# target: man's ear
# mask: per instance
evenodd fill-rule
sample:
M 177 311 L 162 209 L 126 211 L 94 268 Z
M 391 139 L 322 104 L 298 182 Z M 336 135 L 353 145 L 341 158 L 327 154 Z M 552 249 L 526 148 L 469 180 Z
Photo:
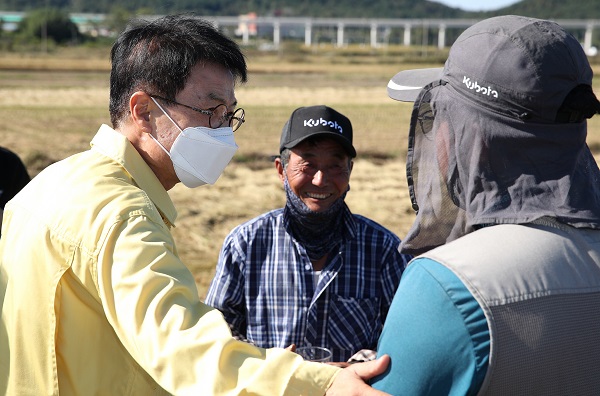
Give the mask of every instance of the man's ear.
M 146 93 L 142 91 L 136 91 L 130 98 L 129 104 L 131 117 L 133 122 L 137 127 L 137 129 L 145 133 L 152 133 L 151 113 L 151 109 L 153 104 L 151 97 Z
M 279 177 L 282 182 L 282 184 L 285 179 L 285 174 L 284 176 L 285 169 L 282 162 L 280 157 L 276 157 L 274 161 L 275 166 L 277 170 L 278 174 Z

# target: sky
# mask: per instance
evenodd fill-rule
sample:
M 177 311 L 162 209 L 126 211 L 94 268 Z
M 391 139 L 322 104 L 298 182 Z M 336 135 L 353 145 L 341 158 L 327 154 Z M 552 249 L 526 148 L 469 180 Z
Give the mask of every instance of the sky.
M 520 0 L 432 0 L 446 5 L 451 7 L 458 8 L 468 11 L 487 11 L 496 10 L 513 4 L 518 2 Z

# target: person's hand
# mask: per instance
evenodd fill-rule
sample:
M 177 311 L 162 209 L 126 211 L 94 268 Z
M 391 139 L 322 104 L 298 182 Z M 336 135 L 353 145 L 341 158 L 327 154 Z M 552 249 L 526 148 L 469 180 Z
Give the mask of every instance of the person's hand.
M 335 378 L 331 386 L 326 392 L 326 396 L 383 396 L 388 394 L 374 389 L 365 383 L 365 381 L 383 373 L 391 361 L 388 355 L 384 355 L 378 359 L 367 362 L 353 364 L 342 370 Z
M 285 348 L 285 349 L 289 351 L 294 352 L 296 351 L 296 345 L 294 344 L 292 344 Z

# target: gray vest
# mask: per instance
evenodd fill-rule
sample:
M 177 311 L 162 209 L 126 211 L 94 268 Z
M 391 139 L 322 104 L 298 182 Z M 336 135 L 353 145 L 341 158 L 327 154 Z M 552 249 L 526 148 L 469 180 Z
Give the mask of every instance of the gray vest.
M 600 395 L 600 231 L 573 228 L 559 223 L 548 217 L 529 225 L 499 225 L 484 228 L 422 255 L 445 265 L 459 277 L 481 306 L 487 319 L 491 337 L 489 367 L 479 395 Z

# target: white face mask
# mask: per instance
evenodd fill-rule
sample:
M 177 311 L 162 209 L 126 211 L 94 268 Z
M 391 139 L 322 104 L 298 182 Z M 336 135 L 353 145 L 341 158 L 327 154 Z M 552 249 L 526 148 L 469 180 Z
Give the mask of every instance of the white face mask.
M 153 97 L 152 99 L 161 110 L 181 132 L 175 140 L 169 153 L 160 142 L 150 134 L 151 138 L 168 154 L 172 161 L 179 180 L 188 188 L 194 188 L 206 184 L 214 184 L 233 157 L 238 147 L 235 142 L 232 128 L 228 126 L 214 129 L 207 127 L 189 127 L 182 130 L 156 101 Z

